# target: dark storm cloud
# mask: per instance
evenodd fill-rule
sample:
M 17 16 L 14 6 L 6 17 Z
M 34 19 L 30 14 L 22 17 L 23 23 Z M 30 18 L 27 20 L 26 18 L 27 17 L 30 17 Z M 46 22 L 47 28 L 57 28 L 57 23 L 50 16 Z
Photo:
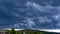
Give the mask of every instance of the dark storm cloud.
M 51 5 L 42 6 L 38 4 L 33 2 L 30 3 L 30 2 L 27 2 L 27 4 L 29 7 L 32 7 L 34 9 L 39 11 L 36 11 L 38 13 L 39 12 L 41 15 L 40 15 L 40 18 L 41 16 L 44 17 L 44 18 L 39 20 L 38 18 L 34 19 L 36 23 L 36 24 L 39 24 L 38 27 L 49 28 L 51 27 L 51 28 L 55 28 L 55 26 L 57 26 L 56 24 L 59 23 L 59 20 L 56 19 L 56 18 L 59 18 L 59 16 L 56 16 L 58 14 L 60 13 L 59 9 L 60 9 L 58 5 L 57 7 L 51 6 Z M 46 19 L 48 20 L 51 19 L 50 23 L 49 21 L 45 21 Z M 44 20 L 45 17 L 44 16 L 47 16 L 47 18 Z M 42 21 L 42 22 L 39 22 L 39 21 Z M 55 16 L 53 17 L 53 16 Z M 56 17 L 54 18 L 54 17 Z M 42 14 L 41 13 L 42 13 Z M 43 16 L 42 15 L 43 15 Z M 38 19 L 38 20 L 37 19 Z M 40 24 L 39 24 L 40 23 Z M 43 24 L 42 24 L 43 23 Z
M 6 26 L 6 28 L 16 27 L 15 28 L 29 28 L 30 27 L 30 28 L 54 28 L 57 27 L 57 25 L 60 26 L 59 24 L 60 24 L 59 22 L 60 20 L 59 19 L 60 17 L 59 16 L 60 16 L 59 12 L 60 13 L 60 8 L 59 8 L 60 6 L 53 6 L 51 4 L 56 2 L 52 0 L 49 0 L 49 1 L 48 0 L 46 1 L 45 0 L 33 0 L 33 1 L 28 1 L 28 0 L 5 0 L 5 1 L 2 0 L 2 1 L 0 0 L 0 26 L 2 26 L 2 28 L 5 28 L 4 26 Z M 40 1 L 39 3 L 38 1 Z M 42 4 L 43 4 L 43 5 Z M 45 4 L 45 5 L 44 4 Z M 44 5 L 44 6 L 43 5 Z M 59 24 L 58 23 L 59 23 Z

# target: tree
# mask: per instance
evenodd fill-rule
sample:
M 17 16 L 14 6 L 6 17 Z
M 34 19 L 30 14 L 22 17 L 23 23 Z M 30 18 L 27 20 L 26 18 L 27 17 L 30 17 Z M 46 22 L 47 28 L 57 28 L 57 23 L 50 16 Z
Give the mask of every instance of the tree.
M 13 27 L 12 30 L 11 29 L 10 34 L 16 34 L 15 30 L 14 29 Z

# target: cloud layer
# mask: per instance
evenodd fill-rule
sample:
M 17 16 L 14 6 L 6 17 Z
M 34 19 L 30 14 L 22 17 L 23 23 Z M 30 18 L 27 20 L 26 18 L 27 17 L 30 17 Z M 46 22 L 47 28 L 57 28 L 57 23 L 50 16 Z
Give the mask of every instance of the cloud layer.
M 0 24 L 1 28 L 13 28 L 11 27 L 18 28 L 39 28 L 37 29 L 42 28 L 60 28 L 59 25 L 60 27 L 60 6 L 55 5 L 55 6 L 51 4 L 53 4 L 57 2 L 52 0 L 47 1 L 49 0 L 46 1 L 42 0 L 44 1 L 40 0 L 41 2 L 42 3 L 37 2 L 38 0 L 35 2 L 34 0 L 30 1 L 24 0 L 26 1 L 22 0 L 9 0 L 7 1 L 1 1 L 0 4 L 1 2 L 0 7 Z

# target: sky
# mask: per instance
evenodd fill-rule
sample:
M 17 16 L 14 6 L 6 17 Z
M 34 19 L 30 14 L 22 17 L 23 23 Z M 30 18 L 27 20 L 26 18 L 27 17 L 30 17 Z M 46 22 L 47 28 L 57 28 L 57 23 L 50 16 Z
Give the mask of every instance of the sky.
M 60 29 L 60 0 L 0 0 L 0 28 L 25 28 L 32 29 L 30 28 L 43 29 Z

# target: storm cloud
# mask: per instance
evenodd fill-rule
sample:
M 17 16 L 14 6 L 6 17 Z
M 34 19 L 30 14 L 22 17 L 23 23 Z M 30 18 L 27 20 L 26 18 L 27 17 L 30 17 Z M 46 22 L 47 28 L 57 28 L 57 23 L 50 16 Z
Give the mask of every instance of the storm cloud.
M 56 2 L 60 2 L 58 1 L 54 0 L 56 1 L 52 0 L 46 0 L 48 1 L 42 0 L 29 0 L 31 1 L 27 0 L 7 0 L 3 1 L 5 0 L 0 0 L 0 25 L 1 27 L 0 28 L 13 28 L 11 27 L 18 28 L 38 28 L 36 29 L 43 28 L 60 28 L 59 25 L 60 27 L 60 7 L 59 3 Z M 56 3 L 57 3 L 57 4 L 56 5 Z

